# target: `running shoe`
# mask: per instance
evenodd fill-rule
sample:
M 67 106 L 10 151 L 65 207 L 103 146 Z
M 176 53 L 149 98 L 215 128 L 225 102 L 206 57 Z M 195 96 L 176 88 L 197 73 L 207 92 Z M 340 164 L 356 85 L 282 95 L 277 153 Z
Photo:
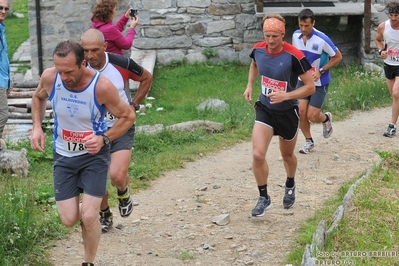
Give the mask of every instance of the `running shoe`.
M 122 195 L 117 195 L 117 196 L 119 203 L 119 210 L 121 217 L 128 217 L 131 213 L 133 209 L 133 202 L 130 193 L 130 187 L 128 186 L 126 193 Z
M 295 184 L 294 187 L 291 188 L 285 187 L 285 194 L 283 200 L 283 207 L 286 209 L 288 209 L 292 207 L 295 202 Z
M 259 195 L 258 201 L 255 207 L 252 211 L 252 216 L 260 217 L 264 216 L 265 211 L 271 208 L 272 207 L 271 198 L 269 194 L 268 198 L 260 196 Z
M 307 154 L 311 152 L 312 151 L 314 147 L 314 143 L 311 141 L 306 141 L 302 148 L 299 151 L 299 153 L 303 154 Z
M 387 130 L 385 131 L 387 132 L 384 132 L 383 136 L 391 138 L 396 134 L 396 127 L 395 125 L 390 123 L 388 126 Z
M 333 132 L 332 121 L 332 114 L 329 112 L 325 112 L 327 113 L 323 113 L 327 116 L 328 116 L 329 120 L 327 122 L 323 123 L 323 134 L 324 138 L 329 138 Z
M 113 224 L 113 215 L 111 211 L 109 210 L 104 212 L 102 211 L 100 211 L 100 223 L 102 227 L 102 233 L 106 233 L 112 228 Z
M 94 263 L 84 262 L 83 261 L 82 266 L 94 266 Z

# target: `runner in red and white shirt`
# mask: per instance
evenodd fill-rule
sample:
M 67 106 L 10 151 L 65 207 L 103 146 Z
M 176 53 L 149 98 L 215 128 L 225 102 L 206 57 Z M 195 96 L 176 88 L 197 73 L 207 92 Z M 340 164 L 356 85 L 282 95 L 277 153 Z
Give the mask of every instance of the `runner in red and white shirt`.
M 264 18 L 263 27 L 265 40 L 254 45 L 251 55 L 252 61 L 249 71 L 247 87 L 243 95 L 248 102 L 252 102 L 253 86 L 259 75 L 261 79 L 261 92 L 258 100 L 255 104 L 256 117 L 252 135 L 253 149 L 253 170 L 259 191 L 258 201 L 252 212 L 252 216 L 263 216 L 265 211 L 272 207 L 271 199 L 267 192 L 267 183 L 269 172 L 268 164 L 265 158 L 268 147 L 274 134 L 280 136 L 280 150 L 287 175 L 285 193 L 283 200 L 283 207 L 288 209 L 295 203 L 295 183 L 294 179 L 297 166 L 297 159 L 293 152 L 296 144 L 299 121 L 298 108 L 298 99 L 314 93 L 315 87 L 310 71 L 311 67 L 303 53 L 291 45 L 283 41 L 285 33 L 285 19 L 279 15 L 271 15 Z M 296 90 L 298 75 L 303 81 L 304 85 Z
M 81 40 L 88 67 L 97 70 L 117 87 L 121 99 L 132 106 L 136 112 L 140 108 L 140 104 L 147 94 L 150 88 L 152 80 L 152 76 L 150 72 L 139 65 L 131 58 L 121 55 L 106 52 L 107 44 L 101 31 L 94 29 L 88 29 L 82 36 Z M 124 135 L 110 143 L 111 160 L 109 173 L 112 185 L 116 187 L 119 204 L 118 206 L 121 217 L 128 217 L 131 213 L 133 209 L 133 203 L 130 192 L 128 169 L 130 165 L 134 141 L 135 125 L 133 125 Z M 102 232 L 105 233 L 109 231 L 113 225 L 113 215 L 109 207 L 108 200 L 109 196 L 108 191 L 102 200 L 100 214 L 100 220 L 102 227 Z M 137 92 L 132 101 L 128 83 L 129 78 L 140 83 Z M 112 115 L 107 115 L 107 124 L 108 128 L 112 128 L 117 121 Z

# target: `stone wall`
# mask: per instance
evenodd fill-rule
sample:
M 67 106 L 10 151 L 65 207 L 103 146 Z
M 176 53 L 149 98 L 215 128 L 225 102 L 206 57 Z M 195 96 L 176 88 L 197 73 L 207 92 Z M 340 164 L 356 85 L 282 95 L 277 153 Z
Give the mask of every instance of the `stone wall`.
M 133 1 L 119 1 L 116 19 L 127 10 L 129 6 L 139 10 L 139 25 L 133 47 L 139 49 L 149 49 L 157 51 L 157 63 L 166 64 L 174 60 L 201 61 L 207 60 L 206 56 L 201 53 L 208 48 L 218 52 L 218 56 L 210 60 L 225 61 L 239 61 L 243 63 L 250 63 L 249 54 L 254 43 L 263 39 L 262 27 L 261 23 L 262 17 L 256 16 L 254 0 L 135 0 Z M 52 53 L 57 43 L 62 40 L 71 39 L 78 41 L 82 33 L 91 26 L 91 11 L 95 4 L 95 0 L 84 1 L 74 0 L 67 1 L 59 0 L 39 1 L 42 37 L 43 69 L 52 66 Z M 336 25 L 337 16 L 319 17 L 316 25 L 321 30 L 326 32 L 343 52 L 345 61 L 361 61 L 362 53 L 362 16 L 349 16 L 350 24 L 338 31 Z M 29 0 L 30 37 L 32 62 L 32 72 L 35 77 L 39 72 L 37 27 L 36 0 Z M 296 17 L 286 17 L 287 23 L 286 41 L 290 41 L 293 30 L 297 28 Z M 378 25 L 378 21 L 373 21 L 373 29 Z M 374 54 L 369 59 L 373 60 Z

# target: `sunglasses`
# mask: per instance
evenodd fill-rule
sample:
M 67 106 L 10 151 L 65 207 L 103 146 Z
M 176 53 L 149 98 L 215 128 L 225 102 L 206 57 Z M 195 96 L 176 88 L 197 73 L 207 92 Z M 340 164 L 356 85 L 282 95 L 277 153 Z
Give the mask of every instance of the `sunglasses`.
M 1 6 L 0 7 L 1 12 L 2 10 L 9 11 L 9 7 L 5 7 Z

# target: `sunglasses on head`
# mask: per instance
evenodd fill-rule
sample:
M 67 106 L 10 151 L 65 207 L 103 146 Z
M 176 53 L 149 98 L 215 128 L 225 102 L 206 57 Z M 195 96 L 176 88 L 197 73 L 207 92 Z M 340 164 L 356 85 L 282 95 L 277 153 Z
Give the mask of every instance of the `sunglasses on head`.
M 0 7 L 1 12 L 2 10 L 9 11 L 9 7 L 5 7 L 1 6 Z

